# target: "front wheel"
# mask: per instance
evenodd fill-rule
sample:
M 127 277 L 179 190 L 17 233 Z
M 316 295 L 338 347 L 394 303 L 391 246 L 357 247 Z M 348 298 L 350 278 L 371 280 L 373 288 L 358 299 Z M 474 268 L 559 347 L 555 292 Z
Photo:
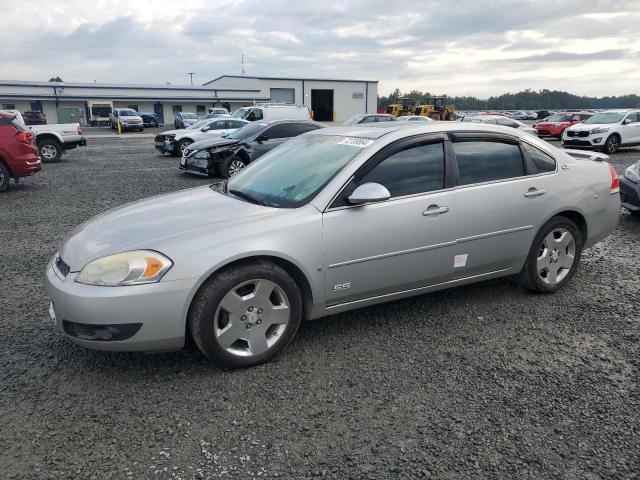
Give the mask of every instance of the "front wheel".
M 274 264 L 267 262 L 259 262 L 254 264 L 237 266 L 222 272 L 206 282 L 201 288 L 193 302 L 189 314 L 189 330 L 196 344 L 205 356 L 227 367 L 238 368 L 253 366 L 270 361 L 292 341 L 301 322 L 302 314 L 302 300 L 299 288 L 285 270 Z
M 38 150 L 42 161 L 46 163 L 49 162 L 55 162 L 59 161 L 62 155 L 62 147 L 58 142 L 54 140 L 46 139 L 47 140 L 42 140 L 37 143 Z
M 230 158 L 223 162 L 220 169 L 220 173 L 222 177 L 226 178 L 230 178 L 240 172 L 244 168 L 246 167 L 247 163 L 244 159 L 236 156 Z
M 180 156 L 184 155 L 185 151 L 186 151 L 187 147 L 193 143 L 193 141 L 189 139 L 183 139 L 178 142 L 176 146 L 176 154 Z
M 617 134 L 612 134 L 614 135 L 609 136 L 606 141 L 604 145 L 604 149 L 605 153 L 610 154 L 611 154 L 615 153 L 618 149 L 620 145 L 620 139 Z
M 555 292 L 567 284 L 574 274 L 578 267 L 582 250 L 583 242 L 582 234 L 574 222 L 565 217 L 558 216 L 551 219 L 541 228 L 535 238 L 523 268 L 516 278 L 517 282 L 525 289 L 540 293 L 551 293 Z

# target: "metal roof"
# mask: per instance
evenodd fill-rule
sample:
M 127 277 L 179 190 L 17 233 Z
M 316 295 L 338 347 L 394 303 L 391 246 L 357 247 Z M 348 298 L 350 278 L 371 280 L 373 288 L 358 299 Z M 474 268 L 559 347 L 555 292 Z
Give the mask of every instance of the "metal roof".
M 205 92 L 222 91 L 249 92 L 259 92 L 259 89 L 236 89 L 216 88 L 200 86 L 163 84 L 136 84 L 114 83 L 97 83 L 75 82 L 56 82 L 34 81 L 8 80 L 0 80 L 0 86 L 31 87 L 51 88 L 55 87 L 108 89 L 133 89 L 156 90 L 176 90 Z
M 266 80 L 281 80 L 304 81 L 332 82 L 355 83 L 378 83 L 378 80 L 358 80 L 342 79 L 320 78 L 298 77 L 280 77 L 258 76 L 229 75 L 222 75 L 203 84 L 203 85 L 208 85 L 223 78 L 249 79 Z

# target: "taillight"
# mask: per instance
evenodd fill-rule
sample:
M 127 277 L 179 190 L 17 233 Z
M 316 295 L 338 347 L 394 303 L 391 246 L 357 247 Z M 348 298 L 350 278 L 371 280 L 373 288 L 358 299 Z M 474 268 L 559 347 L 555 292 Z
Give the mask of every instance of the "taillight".
M 77 128 L 77 133 L 78 135 L 82 135 L 83 132 L 81 127 L 79 125 Z
M 19 142 L 27 144 L 31 144 L 34 137 L 34 136 L 33 132 L 29 131 L 18 131 L 16 134 L 16 138 Z
M 610 191 L 611 194 L 614 194 L 619 193 L 620 188 L 620 183 L 618 175 L 615 169 L 611 164 L 607 163 L 609 170 L 611 178 Z

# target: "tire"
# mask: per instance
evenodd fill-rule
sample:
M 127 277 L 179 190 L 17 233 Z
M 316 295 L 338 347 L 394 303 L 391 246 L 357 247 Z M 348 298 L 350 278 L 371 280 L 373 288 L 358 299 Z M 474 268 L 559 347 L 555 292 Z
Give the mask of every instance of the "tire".
M 0 192 L 4 192 L 8 189 L 10 182 L 11 178 L 11 174 L 9 170 L 4 163 L 0 162 Z
M 47 163 L 51 163 L 59 161 L 62 155 L 62 147 L 58 141 L 51 139 L 45 139 L 37 142 L 38 151 L 41 158 L 42 162 Z
M 620 144 L 620 138 L 617 134 L 613 134 L 609 136 L 605 142 L 604 147 L 604 152 L 608 154 L 612 154 L 616 152 L 619 148 Z
M 302 316 L 302 300 L 299 288 L 286 271 L 272 263 L 262 261 L 256 263 L 236 266 L 221 272 L 210 279 L 202 286 L 191 304 L 188 321 L 189 331 L 198 348 L 208 358 L 226 367 L 235 368 L 250 367 L 270 361 L 292 341 L 300 325 Z
M 557 216 L 549 220 L 540 230 L 534 240 L 522 270 L 516 277 L 516 281 L 524 289 L 539 293 L 553 293 L 565 286 L 572 278 L 579 265 L 584 240 L 580 231 L 574 222 L 565 217 Z
M 248 162 L 245 160 L 237 156 L 233 156 L 226 160 L 221 164 L 220 171 L 220 175 L 224 178 L 230 178 L 234 175 L 238 173 L 241 169 L 245 168 Z
M 176 145 L 175 149 L 175 153 L 178 157 L 183 155 L 183 150 L 193 143 L 194 142 L 190 139 L 181 139 Z
M 430 117 L 431 119 L 435 121 L 439 121 L 440 119 L 440 115 L 436 113 L 432 113 Z

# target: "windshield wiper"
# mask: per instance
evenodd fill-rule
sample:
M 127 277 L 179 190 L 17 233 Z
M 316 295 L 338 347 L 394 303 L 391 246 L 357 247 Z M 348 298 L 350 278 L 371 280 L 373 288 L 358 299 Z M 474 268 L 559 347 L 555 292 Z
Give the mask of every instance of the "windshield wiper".
M 242 191 L 234 189 L 229 189 L 228 192 L 236 196 L 244 199 L 252 203 L 264 206 L 268 205 L 266 203 L 253 196 L 252 195 Z

